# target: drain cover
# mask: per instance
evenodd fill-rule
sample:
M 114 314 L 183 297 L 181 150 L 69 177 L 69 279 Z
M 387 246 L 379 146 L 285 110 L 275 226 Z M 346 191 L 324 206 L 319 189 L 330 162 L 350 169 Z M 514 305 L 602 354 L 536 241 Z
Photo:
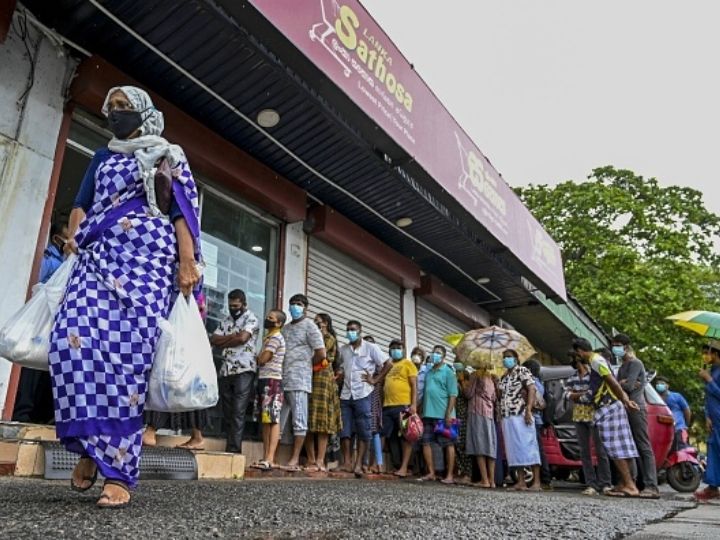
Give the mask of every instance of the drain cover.
M 176 448 L 156 447 L 144 447 L 141 456 L 140 479 L 177 480 L 197 480 L 197 465 L 194 455 L 188 450 Z M 59 442 L 42 442 L 45 453 L 45 469 L 44 478 L 49 479 L 67 480 L 71 478 L 72 472 L 80 456 L 66 450 Z

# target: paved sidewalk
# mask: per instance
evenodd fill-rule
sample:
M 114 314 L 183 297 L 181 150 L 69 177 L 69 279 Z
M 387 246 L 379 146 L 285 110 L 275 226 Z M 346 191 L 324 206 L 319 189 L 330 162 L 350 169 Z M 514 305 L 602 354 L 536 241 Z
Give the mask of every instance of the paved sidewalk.
M 672 518 L 646 526 L 643 530 L 628 537 L 629 540 L 663 540 L 680 539 L 684 540 L 699 539 L 720 539 L 720 503 L 710 503 L 708 504 L 700 504 L 696 508 L 680 512 Z

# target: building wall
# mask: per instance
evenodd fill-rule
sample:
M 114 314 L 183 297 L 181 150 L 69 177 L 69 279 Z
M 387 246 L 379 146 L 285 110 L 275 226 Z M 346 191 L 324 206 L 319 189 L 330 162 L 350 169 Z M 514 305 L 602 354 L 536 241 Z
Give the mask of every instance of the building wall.
M 63 116 L 64 89 L 75 63 L 65 56 L 46 38 L 29 26 L 25 42 L 12 30 L 0 48 L 0 217 L 0 259 L 2 266 L 0 285 L 0 323 L 4 322 L 23 305 L 31 279 L 37 239 L 42 225 L 60 127 Z M 0 409 L 4 408 L 11 367 L 9 362 L 0 358 Z M 32 56 L 28 56 L 26 44 Z

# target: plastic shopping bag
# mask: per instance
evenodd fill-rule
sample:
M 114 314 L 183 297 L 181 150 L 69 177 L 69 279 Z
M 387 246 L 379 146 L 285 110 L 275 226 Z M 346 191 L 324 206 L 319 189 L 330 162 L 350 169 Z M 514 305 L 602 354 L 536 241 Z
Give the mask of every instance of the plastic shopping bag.
M 0 356 L 24 367 L 48 371 L 49 341 L 55 317 L 65 293 L 76 258 L 72 253 L 60 266 L 46 283 L 34 285 L 32 298 L 14 315 L 6 322 L 0 331 Z
M 158 340 L 155 356 L 149 381 L 146 409 L 163 412 L 179 412 L 209 408 L 217 404 L 219 395 L 217 378 L 210 345 L 195 298 L 191 294 L 188 299 L 181 296 L 177 299 L 167 320 L 162 319 L 159 325 L 162 333 Z

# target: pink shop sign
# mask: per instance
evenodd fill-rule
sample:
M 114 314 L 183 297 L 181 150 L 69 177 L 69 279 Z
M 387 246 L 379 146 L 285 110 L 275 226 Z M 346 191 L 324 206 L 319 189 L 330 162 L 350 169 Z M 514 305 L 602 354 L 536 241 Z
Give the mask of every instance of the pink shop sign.
M 449 193 L 520 260 L 538 278 L 560 297 L 566 300 L 566 294 L 560 249 L 433 93 L 361 4 L 355 0 L 249 0 L 255 7 L 409 154 Z

